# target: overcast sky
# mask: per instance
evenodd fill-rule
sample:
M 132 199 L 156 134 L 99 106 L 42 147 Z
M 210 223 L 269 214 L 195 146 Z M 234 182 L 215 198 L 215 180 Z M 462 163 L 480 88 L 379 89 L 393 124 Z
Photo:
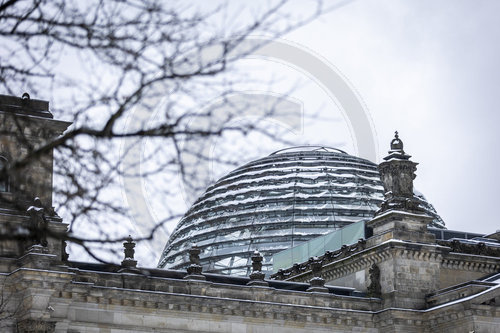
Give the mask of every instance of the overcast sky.
M 356 1 L 328 1 L 328 5 L 339 6 L 311 23 L 284 36 L 281 42 L 308 53 L 334 70 L 357 95 L 375 132 L 373 139 L 378 146 L 377 163 L 386 155 L 395 130 L 399 131 L 407 152 L 418 165 L 415 187 L 432 203 L 445 222 L 448 229 L 485 233 L 491 233 L 500 228 L 496 210 L 499 181 L 497 146 L 499 142 L 497 100 L 500 95 L 500 30 L 497 15 L 500 11 L 500 1 L 434 1 L 360 0 Z M 332 96 L 320 79 L 303 68 L 303 64 L 293 64 L 276 58 L 256 55 L 238 62 L 236 73 L 252 79 L 235 87 L 237 91 L 284 95 L 301 106 L 303 114 L 301 125 L 297 128 L 292 127 L 285 139 L 296 144 L 321 144 L 342 149 L 353 155 L 359 154 L 347 110 L 339 104 L 339 96 Z M 212 155 L 240 154 L 241 164 L 262 157 L 284 147 L 283 143 L 273 143 L 252 135 L 213 142 Z M 147 200 L 153 215 L 162 216 L 163 199 L 150 195 Z M 297 13 L 309 11 L 310 2 L 294 1 L 288 9 Z M 157 237 L 151 253 L 159 253 L 167 236 Z M 178 205 L 182 211 L 186 211 L 195 197 L 191 196 Z M 217 168 L 212 177 L 216 180 L 232 168 Z M 175 226 L 175 222 L 167 227 L 171 231 Z M 278 126 L 290 126 L 277 121 Z
M 385 156 L 394 130 L 398 130 L 405 144 L 405 149 L 419 164 L 415 183 L 442 216 L 448 228 L 487 233 L 500 229 L 497 210 L 500 175 L 498 169 L 499 120 L 500 72 L 500 24 L 498 17 L 500 1 L 486 1 L 418 1 L 374 0 L 349 2 L 306 26 L 286 36 L 287 40 L 300 44 L 325 58 L 347 78 L 365 103 L 376 130 L 380 157 Z M 331 137 L 332 142 L 344 139 Z M 308 104 L 305 100 L 304 107 L 307 114 Z
M 284 36 L 279 42 L 305 52 L 329 67 L 355 94 L 374 130 L 373 140 L 378 146 L 376 163 L 386 155 L 395 130 L 399 131 L 406 150 L 419 165 L 415 185 L 435 207 L 449 229 L 488 233 L 500 229 L 496 210 L 499 181 L 497 145 L 499 143 L 497 101 L 500 94 L 500 24 L 498 19 L 500 1 L 444 0 L 371 0 L 343 1 L 331 0 L 324 3 L 335 8 L 312 22 Z M 298 128 L 291 127 L 285 139 L 296 144 L 321 144 L 342 149 L 355 156 L 359 153 L 353 129 L 357 125 L 348 122 L 350 110 L 342 107 L 335 89 L 329 91 L 320 78 L 304 69 L 304 64 L 293 64 L 276 58 L 256 55 L 237 62 L 235 75 L 249 79 L 234 87 L 238 91 L 284 96 L 299 105 L 303 115 Z M 240 153 L 242 164 L 284 147 L 282 143 L 272 143 L 251 135 L 214 142 L 212 152 L 214 156 Z M 154 266 L 167 237 L 165 233 L 155 239 L 153 248 L 138 254 L 143 265 Z M 227 10 L 226 20 L 237 22 L 253 11 L 245 2 L 230 2 L 230 6 L 240 7 Z M 165 199 L 150 189 L 147 203 L 153 215 L 161 217 Z M 292 1 L 286 9 L 296 14 L 311 12 L 311 1 Z M 194 197 L 173 203 L 180 211 L 186 212 Z M 215 180 L 232 169 L 220 168 L 212 175 Z M 172 186 L 182 190 L 182 185 L 171 182 Z M 277 126 L 291 126 L 277 121 Z M 167 227 L 171 231 L 175 226 L 175 222 Z M 207 1 L 197 6 L 209 6 Z M 238 17 L 231 17 L 236 12 L 241 13 Z M 259 7 L 259 1 L 251 4 Z

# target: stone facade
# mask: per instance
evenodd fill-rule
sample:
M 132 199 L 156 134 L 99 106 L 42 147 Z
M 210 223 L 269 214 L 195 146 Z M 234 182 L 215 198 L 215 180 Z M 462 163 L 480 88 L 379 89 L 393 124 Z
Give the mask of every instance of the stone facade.
M 26 254 L 22 261 L 11 262 L 11 271 L 1 277 L 5 292 L 4 309 L 8 309 L 12 315 L 0 321 L 2 332 L 14 332 L 22 327 L 21 332 L 247 332 L 273 331 L 280 332 L 440 332 L 446 329 L 456 332 L 496 332 L 500 313 L 498 306 L 500 294 L 497 283 L 486 283 L 461 287 L 458 295 L 451 290 L 428 297 L 435 305 L 427 309 L 420 309 L 385 307 L 383 299 L 356 296 L 352 290 L 329 288 L 329 293 L 306 292 L 307 284 L 269 281 L 269 287 L 246 286 L 250 278 L 223 277 L 219 275 L 205 274 L 206 281 L 184 279 L 188 272 L 153 269 L 141 269 L 136 273 L 119 272 L 120 267 L 72 262 L 61 263 L 52 255 L 34 250 Z
M 55 120 L 48 109 L 48 102 L 30 99 L 29 94 L 24 94 L 22 98 L 0 95 L 0 156 L 6 163 L 7 169 L 1 171 L 0 177 L 8 183 L 6 190 L 0 192 L 0 236 L 0 256 L 16 258 L 22 256 L 26 248 L 34 244 L 43 242 L 51 253 L 56 253 L 59 258 L 63 255 L 63 243 L 50 235 L 65 233 L 67 225 L 63 224 L 61 219 L 54 211 L 52 206 L 53 152 L 49 150 L 39 154 L 35 152 L 42 144 L 55 138 L 64 132 L 71 123 Z M 24 158 L 31 152 L 29 161 Z
M 70 261 L 64 253 L 62 239 L 37 237 L 2 240 L 0 252 L 0 283 L 1 289 L 0 332 L 47 332 L 68 333 L 111 332 L 115 333 L 136 332 L 440 332 L 497 332 L 500 325 L 500 256 L 496 247 L 436 241 L 426 230 L 428 219 L 412 202 L 411 191 L 388 192 L 386 204 L 369 224 L 373 236 L 280 272 L 271 279 L 265 279 L 262 271 L 262 256 L 257 252 L 252 255 L 252 274 L 248 277 L 228 276 L 204 273 L 199 263 L 199 249 L 195 246 L 189 250 L 190 260 L 187 271 L 142 268 L 134 258 L 134 243 L 131 237 L 124 242 L 124 258 L 119 266 Z M 56 214 L 35 201 L 30 204 L 12 206 L 7 202 L 0 207 L 0 226 L 18 225 L 23 228 L 30 224 L 62 233 L 67 227 Z M 398 162 L 389 168 L 392 179 L 383 182 L 388 188 L 394 184 L 400 189 L 410 189 L 414 169 L 398 160 L 398 156 L 405 156 L 399 139 L 391 150 L 392 157 L 383 163 Z M 27 188 L 26 192 L 48 200 L 49 193 L 38 193 L 48 184 Z M 19 103 L 18 113 L 22 113 L 22 99 L 10 98 L 10 104 Z M 40 121 L 51 123 L 52 119 L 41 117 Z M 406 171 L 398 172 L 399 165 L 404 165 Z M 21 117 L 32 116 L 29 111 Z
M 0 156 L 5 157 L 8 163 L 15 160 L 24 163 L 11 170 L 9 175 L 10 181 L 10 191 L 1 193 L 4 207 L 8 201 L 13 205 L 19 205 L 23 206 L 30 205 L 34 197 L 38 196 L 46 209 L 50 210 L 52 205 L 53 157 L 52 149 L 41 154 L 31 154 L 32 158 L 28 161 L 22 161 L 29 151 L 34 151 L 44 143 L 56 138 L 66 130 L 70 123 L 52 119 L 53 115 L 48 111 L 48 102 L 30 99 L 29 95 L 25 94 L 22 98 L 0 95 Z
M 446 307 L 455 302 L 460 303 L 477 295 L 488 294 L 492 297 L 482 305 L 494 305 L 490 309 L 495 315 L 485 320 L 485 330 L 494 331 L 498 306 L 498 277 L 494 285 L 490 285 L 482 280 L 490 275 L 500 273 L 500 246 L 490 246 L 482 242 L 470 244 L 457 241 L 436 241 L 434 235 L 427 231 L 427 225 L 431 218 L 423 213 L 414 200 L 412 192 L 414 175 L 417 164 L 409 160 L 410 156 L 404 153 L 402 142 L 397 136 L 392 142 L 389 154 L 380 166 L 380 170 L 386 192 L 386 198 L 376 217 L 367 223 L 372 237 L 349 246 L 343 246 L 339 251 L 327 253 L 318 260 L 322 262 L 321 276 L 328 284 L 352 287 L 370 296 L 382 298 L 382 309 L 399 308 L 432 312 L 433 306 Z M 310 281 L 317 276 L 309 261 L 275 273 L 274 278 L 282 280 L 302 282 Z M 456 330 L 475 326 L 469 323 Z M 491 238 L 491 244 L 496 240 L 498 235 Z M 451 329 L 452 324 L 442 325 Z M 456 313 L 457 318 L 463 314 Z M 448 300 L 441 303 L 437 300 Z

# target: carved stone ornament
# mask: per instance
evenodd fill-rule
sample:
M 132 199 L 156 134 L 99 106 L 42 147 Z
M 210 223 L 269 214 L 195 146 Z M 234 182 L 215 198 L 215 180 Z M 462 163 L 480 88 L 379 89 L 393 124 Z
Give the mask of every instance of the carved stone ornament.
M 62 241 L 61 256 L 62 261 L 68 261 L 69 257 L 69 254 L 67 252 L 67 243 L 66 241 Z
M 50 322 L 39 320 L 31 319 L 28 319 L 20 321 L 17 324 L 17 331 L 19 332 L 42 333 L 51 333 L 55 332 L 55 328 L 56 324 L 55 322 Z
M 328 293 L 328 288 L 324 287 L 325 280 L 321 277 L 322 268 L 323 264 L 321 260 L 317 257 L 312 257 L 309 259 L 309 263 L 313 277 L 309 282 L 311 287 L 307 289 L 307 291 L 314 292 L 324 292 Z
M 370 280 L 370 284 L 367 289 L 367 293 L 369 297 L 373 297 L 380 298 L 381 296 L 380 274 L 380 270 L 379 268 L 376 264 L 372 264 L 372 265 L 369 270 Z
M 200 248 L 195 244 L 193 244 L 189 250 L 189 255 L 190 265 L 187 267 L 187 271 L 188 275 L 184 278 L 187 279 L 200 280 L 204 280 L 207 278 L 201 274 L 202 272 L 202 267 L 200 264 L 200 258 L 199 256 L 201 252 Z
M 125 242 L 123 243 L 124 249 L 124 259 L 121 263 L 122 267 L 129 268 L 134 268 L 137 266 L 137 262 L 134 258 L 135 251 L 134 249 L 136 245 L 131 236 L 129 235 Z
M 27 212 L 30 217 L 28 228 L 30 231 L 32 240 L 32 244 L 27 245 L 29 246 L 38 244 L 45 247 L 48 245 L 47 240 L 47 234 L 48 222 L 45 216 L 45 211 L 41 202 L 40 198 L 36 197 L 32 206 L 28 207 Z
M 385 193 L 385 198 L 377 215 L 388 210 L 400 210 L 418 213 L 424 212 L 423 208 L 420 207 L 419 202 L 414 196 L 413 189 L 413 181 L 416 177 L 415 173 L 418 163 L 409 160 L 411 156 L 406 154 L 403 149 L 403 143 L 396 130 L 395 137 L 391 142 L 391 149 L 388 156 L 385 157 L 383 162 L 378 166 Z
M 460 242 L 462 241 L 456 240 L 438 240 L 437 243 L 443 246 L 447 246 L 451 248 L 451 252 L 468 254 L 477 255 L 489 256 L 494 257 L 500 257 L 500 247 L 488 246 L 483 242 L 473 243 Z
M 254 252 L 251 257 L 252 263 L 252 272 L 249 277 L 250 277 L 250 281 L 247 283 L 248 285 L 259 286 L 268 286 L 268 283 L 264 281 L 265 275 L 261 270 L 262 270 L 262 264 L 263 258 L 261 254 L 256 250 Z

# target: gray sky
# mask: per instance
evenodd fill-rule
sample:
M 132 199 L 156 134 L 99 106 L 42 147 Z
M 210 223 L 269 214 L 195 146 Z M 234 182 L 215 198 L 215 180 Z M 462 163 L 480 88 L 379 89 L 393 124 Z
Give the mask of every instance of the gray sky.
M 498 63 L 500 39 L 496 13 L 500 12 L 500 1 L 423 1 L 369 0 L 365 1 L 330 1 L 327 5 L 344 4 L 313 22 L 283 37 L 283 41 L 320 59 L 336 70 L 357 94 L 371 120 L 375 131 L 374 140 L 378 145 L 378 161 L 386 155 L 395 130 L 399 131 L 407 152 L 419 163 L 415 185 L 435 207 L 449 229 L 488 233 L 500 228 L 494 207 L 496 203 L 495 191 L 499 186 L 496 149 L 499 137 L 496 131 L 498 117 L 495 111 L 495 96 L 500 94 L 500 67 Z M 235 74 L 247 79 L 235 87 L 238 92 L 282 94 L 301 105 L 303 116 L 300 128 L 291 128 L 283 138 L 295 144 L 321 144 L 342 149 L 356 156 L 358 152 L 345 114 L 350 111 L 340 108 L 337 99 L 332 97 L 318 79 L 298 66 L 269 57 L 254 56 L 238 62 Z M 212 155 L 240 154 L 241 164 L 265 156 L 286 145 L 251 135 L 213 141 Z M 162 217 L 163 198 L 150 195 L 147 199 L 150 209 L 155 216 Z M 291 2 L 289 9 L 295 13 L 306 12 L 309 2 Z M 184 195 L 177 205 L 184 212 L 195 198 Z M 214 180 L 230 171 L 233 167 L 215 168 L 211 172 Z M 158 248 L 163 246 L 165 235 L 158 238 Z M 171 231 L 175 226 L 175 222 L 167 227 Z M 277 121 L 277 126 L 288 127 Z M 182 184 L 172 184 L 182 189 Z
M 498 160 L 496 146 L 500 137 L 496 129 L 499 118 L 495 104 L 500 92 L 500 30 L 497 16 L 500 11 L 500 1 L 420 0 L 360 0 L 356 1 L 327 1 L 327 5 L 341 6 L 310 23 L 284 36 L 282 41 L 316 57 L 334 69 L 356 93 L 371 121 L 375 134 L 373 139 L 378 146 L 378 162 L 386 154 L 395 130 L 399 131 L 407 152 L 419 163 L 415 185 L 435 207 L 449 229 L 488 233 L 500 228 L 496 218 L 496 191 L 500 184 L 496 168 Z M 285 62 L 260 56 L 255 56 L 239 61 L 236 66 L 236 75 L 246 79 L 234 87 L 237 91 L 287 96 L 301 106 L 303 115 L 299 128 L 290 128 L 284 138 L 295 144 L 321 144 L 342 149 L 356 156 L 358 148 L 353 140 L 353 131 L 345 116 L 349 111 L 339 106 L 338 96 L 331 96 L 317 78 L 301 68 Z M 265 156 L 276 150 L 284 147 L 282 143 L 274 143 L 257 136 L 251 136 L 217 140 L 213 143 L 212 154 L 240 154 L 242 163 Z M 149 251 L 137 251 L 142 265 L 153 266 L 167 238 L 165 234 L 157 237 Z M 164 214 L 165 198 L 153 195 L 156 191 L 149 187 L 147 202 L 149 210 L 160 220 Z M 287 8 L 295 14 L 310 12 L 309 1 L 292 1 Z M 194 198 L 179 197 L 169 203 L 185 213 Z M 244 19 L 251 11 L 244 2 L 232 2 L 242 14 L 232 21 Z M 232 169 L 215 168 L 212 176 L 215 180 Z M 169 186 L 182 190 L 182 184 L 169 180 Z M 171 231 L 175 226 L 175 222 L 167 227 Z M 274 125 L 279 127 L 284 125 L 278 121 Z
M 498 98 L 500 92 L 500 25 L 498 18 L 500 1 L 420 1 L 370 0 L 352 2 L 289 34 L 286 39 L 301 44 L 324 57 L 345 75 L 365 102 L 377 133 L 380 155 L 384 156 L 395 129 L 399 130 L 407 151 L 419 165 L 415 185 L 433 204 L 445 221 L 448 228 L 488 233 L 500 229 L 496 209 L 499 184 L 498 161 Z

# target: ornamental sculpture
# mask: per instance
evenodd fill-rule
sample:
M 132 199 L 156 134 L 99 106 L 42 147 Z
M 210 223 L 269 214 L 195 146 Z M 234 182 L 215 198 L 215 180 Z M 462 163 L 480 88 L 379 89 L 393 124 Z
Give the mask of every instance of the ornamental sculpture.
M 379 267 L 375 264 L 372 264 L 372 265 L 369 270 L 370 281 L 370 285 L 368 286 L 367 291 L 368 296 L 373 297 L 380 298 L 381 296 L 381 292 L 380 275 L 381 275 Z
M 268 283 L 264 281 L 265 275 L 262 271 L 262 264 L 263 258 L 259 251 L 255 250 L 251 257 L 252 263 L 252 272 L 249 276 L 250 280 L 247 284 L 247 285 L 256 286 L 268 286 Z
M 45 216 L 45 211 L 39 197 L 36 197 L 34 200 L 33 205 L 28 208 L 27 212 L 30 217 L 28 228 L 30 232 L 32 242 L 33 243 L 29 245 L 40 245 L 44 247 L 48 247 L 47 238 L 48 222 Z
M 137 266 L 137 262 L 134 258 L 135 251 L 134 249 L 136 245 L 131 236 L 129 235 L 125 242 L 123 243 L 124 249 L 124 259 L 121 264 L 123 267 L 128 268 L 134 268 Z
M 309 282 L 310 286 L 307 290 L 307 291 L 314 292 L 323 292 L 328 293 L 328 288 L 324 287 L 325 281 L 321 276 L 322 268 L 323 268 L 323 264 L 322 260 L 317 257 L 311 257 L 309 260 L 309 266 L 310 266 L 313 277 Z
M 202 272 L 202 267 L 200 264 L 200 256 L 199 256 L 201 252 L 200 248 L 195 244 L 193 244 L 189 250 L 188 252 L 189 254 L 189 258 L 190 264 L 187 268 L 187 271 L 188 275 L 184 277 L 186 279 L 199 280 L 203 280 L 207 279 L 201 274 Z
M 403 142 L 399 137 L 397 130 L 394 138 L 391 142 L 389 155 L 385 157 L 383 162 L 378 167 L 385 191 L 384 195 L 385 199 L 377 213 L 377 215 L 391 209 L 408 211 L 418 213 L 424 212 L 424 209 L 419 206 L 419 201 L 414 197 L 413 186 L 413 181 L 416 177 L 415 173 L 418 163 L 409 160 L 411 156 L 405 153 L 403 146 Z

